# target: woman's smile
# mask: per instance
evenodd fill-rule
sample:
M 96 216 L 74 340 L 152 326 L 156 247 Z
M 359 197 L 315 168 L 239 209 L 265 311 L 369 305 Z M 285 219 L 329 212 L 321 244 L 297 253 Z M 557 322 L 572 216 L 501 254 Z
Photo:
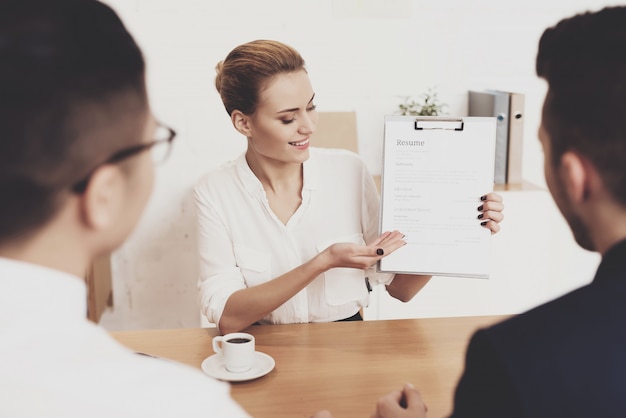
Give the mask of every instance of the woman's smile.
M 295 147 L 300 149 L 304 149 L 308 148 L 310 142 L 310 138 L 308 138 L 304 140 L 299 142 L 289 142 L 289 144 Z

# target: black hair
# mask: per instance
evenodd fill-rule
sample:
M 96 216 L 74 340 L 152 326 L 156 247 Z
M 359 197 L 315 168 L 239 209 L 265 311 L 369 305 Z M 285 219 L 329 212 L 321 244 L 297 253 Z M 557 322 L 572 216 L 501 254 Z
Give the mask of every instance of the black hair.
M 145 94 L 144 79 L 145 64 L 141 51 L 115 12 L 104 4 L 95 0 L 0 0 L 0 197 L 0 243 L 23 236 L 41 226 L 52 217 L 58 208 L 60 194 L 82 175 L 105 151 L 107 144 L 95 144 L 88 134 L 90 121 L 81 119 L 80 110 L 88 105 L 104 103 L 121 92 L 136 91 L 142 98 Z
M 569 150 L 575 151 L 588 158 L 597 169 L 606 185 L 616 200 L 626 205 L 626 88 L 626 7 L 607 7 L 595 12 L 586 12 L 563 20 L 543 33 L 539 45 L 536 63 L 537 74 L 548 82 L 549 86 L 543 113 L 544 124 L 551 141 L 552 164 L 557 165 L 563 153 Z

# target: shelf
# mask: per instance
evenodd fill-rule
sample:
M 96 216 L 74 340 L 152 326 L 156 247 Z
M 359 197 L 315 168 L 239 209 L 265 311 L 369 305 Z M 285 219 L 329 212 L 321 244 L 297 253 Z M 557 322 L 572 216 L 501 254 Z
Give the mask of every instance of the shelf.
M 522 183 L 498 184 L 494 184 L 494 191 L 498 192 L 507 191 L 538 191 L 545 190 L 545 188 L 539 186 L 527 181 L 523 181 Z
M 546 189 L 528 181 L 524 181 L 521 183 L 499 184 L 494 184 L 494 191 L 498 192 L 509 191 L 541 191 Z M 380 191 L 381 175 L 374 175 L 373 177 L 376 184 L 378 190 Z

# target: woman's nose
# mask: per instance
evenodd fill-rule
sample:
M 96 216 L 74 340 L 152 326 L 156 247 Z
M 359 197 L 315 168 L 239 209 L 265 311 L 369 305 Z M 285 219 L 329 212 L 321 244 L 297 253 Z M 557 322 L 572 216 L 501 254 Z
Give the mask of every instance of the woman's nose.
M 313 114 L 309 114 L 308 112 L 300 119 L 301 123 L 299 127 L 299 132 L 303 134 L 311 134 L 315 132 L 316 131 L 317 121 Z

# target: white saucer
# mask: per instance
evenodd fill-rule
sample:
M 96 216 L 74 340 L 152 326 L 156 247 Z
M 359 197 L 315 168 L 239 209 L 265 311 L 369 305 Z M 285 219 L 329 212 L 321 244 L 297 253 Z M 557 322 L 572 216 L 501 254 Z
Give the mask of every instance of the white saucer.
M 205 359 L 201 365 L 202 370 L 208 375 L 216 379 L 233 382 L 250 380 L 258 378 L 267 374 L 274 368 L 275 362 L 272 357 L 262 352 L 256 351 L 255 354 L 255 362 L 251 369 L 245 372 L 234 373 L 227 370 L 223 362 L 222 356 L 219 354 L 215 354 Z

